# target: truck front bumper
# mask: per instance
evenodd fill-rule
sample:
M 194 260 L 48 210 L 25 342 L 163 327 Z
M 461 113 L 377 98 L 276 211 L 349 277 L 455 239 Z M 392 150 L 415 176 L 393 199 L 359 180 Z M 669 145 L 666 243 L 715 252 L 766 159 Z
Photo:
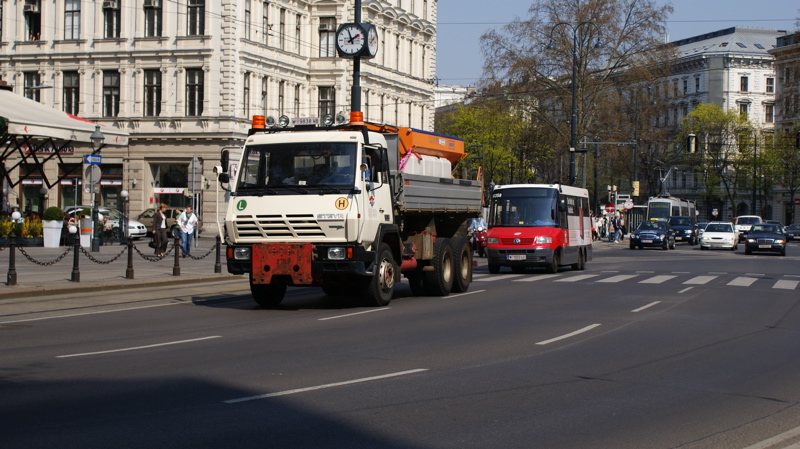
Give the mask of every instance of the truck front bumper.
M 497 249 L 487 248 L 487 263 L 492 265 L 513 267 L 514 266 L 525 266 L 529 267 L 546 266 L 552 262 L 554 253 L 552 248 L 532 248 L 522 249 L 518 248 L 510 249 Z

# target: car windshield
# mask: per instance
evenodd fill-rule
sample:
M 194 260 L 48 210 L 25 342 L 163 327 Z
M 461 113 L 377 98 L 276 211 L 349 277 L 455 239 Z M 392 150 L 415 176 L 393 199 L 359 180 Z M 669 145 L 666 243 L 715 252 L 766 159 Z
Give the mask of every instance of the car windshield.
M 672 217 L 669 221 L 670 225 L 677 226 L 675 225 L 682 226 L 692 226 L 691 219 L 687 217 Z
M 754 225 L 752 228 L 752 232 L 757 233 L 755 232 L 776 233 L 780 233 L 779 226 L 775 225 L 767 224 L 761 224 L 759 225 Z
M 666 223 L 662 222 L 652 222 L 642 221 L 636 230 L 641 231 L 664 230 L 666 230 Z
M 737 219 L 737 224 L 755 224 L 761 222 L 760 218 L 756 217 L 740 217 L 738 218 Z
M 793 224 L 788 227 L 789 230 L 800 230 L 800 224 Z
M 706 227 L 705 232 L 733 232 L 730 224 L 714 223 L 710 224 Z

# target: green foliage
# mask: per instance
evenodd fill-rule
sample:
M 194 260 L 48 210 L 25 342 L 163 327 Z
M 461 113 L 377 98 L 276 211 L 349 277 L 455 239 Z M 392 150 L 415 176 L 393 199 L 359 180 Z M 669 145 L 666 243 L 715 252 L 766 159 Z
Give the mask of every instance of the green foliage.
M 54 206 L 46 208 L 43 214 L 43 220 L 62 220 L 64 217 L 64 211 L 60 207 Z

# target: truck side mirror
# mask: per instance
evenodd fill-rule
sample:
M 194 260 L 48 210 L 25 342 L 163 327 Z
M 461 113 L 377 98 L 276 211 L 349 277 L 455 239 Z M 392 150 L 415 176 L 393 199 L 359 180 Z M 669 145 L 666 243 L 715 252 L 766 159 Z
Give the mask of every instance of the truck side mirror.
M 229 183 L 230 179 L 230 175 L 227 173 L 222 173 L 218 174 L 218 181 L 224 183 Z
M 222 168 L 222 172 L 228 172 L 230 155 L 229 154 L 229 150 L 225 149 L 224 148 L 221 152 L 221 156 L 220 160 Z

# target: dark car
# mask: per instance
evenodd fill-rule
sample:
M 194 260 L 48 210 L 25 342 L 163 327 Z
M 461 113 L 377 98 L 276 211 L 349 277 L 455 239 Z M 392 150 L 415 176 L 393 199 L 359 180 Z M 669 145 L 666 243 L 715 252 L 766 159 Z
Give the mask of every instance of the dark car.
M 800 240 L 800 224 L 792 224 L 787 227 L 786 234 L 788 240 Z
M 685 216 L 674 216 L 669 218 L 668 222 L 675 234 L 675 241 L 686 241 L 690 245 L 694 245 L 698 243 L 698 239 L 694 228 L 695 222 L 691 217 Z
M 675 234 L 667 221 L 642 221 L 634 231 L 630 234 L 629 241 L 630 249 L 649 247 L 659 247 L 665 250 L 670 249 L 675 249 Z
M 750 254 L 753 252 L 776 252 L 783 256 L 786 254 L 786 237 L 780 225 L 760 223 L 762 224 L 754 224 L 748 233 L 745 242 L 745 254 Z

